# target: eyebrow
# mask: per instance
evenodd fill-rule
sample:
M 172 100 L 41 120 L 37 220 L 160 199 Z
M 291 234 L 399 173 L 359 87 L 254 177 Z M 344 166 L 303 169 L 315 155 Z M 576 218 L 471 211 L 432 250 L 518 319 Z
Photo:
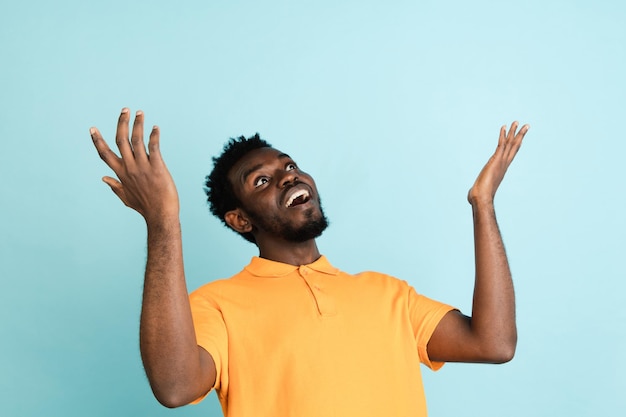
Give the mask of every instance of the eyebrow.
M 249 176 L 249 175 L 263 167 L 263 163 L 260 163 L 253 166 L 244 172 L 242 177 L 242 181 L 244 184 Z M 291 159 L 291 158 L 288 154 L 284 153 L 280 153 L 277 157 L 279 159 Z

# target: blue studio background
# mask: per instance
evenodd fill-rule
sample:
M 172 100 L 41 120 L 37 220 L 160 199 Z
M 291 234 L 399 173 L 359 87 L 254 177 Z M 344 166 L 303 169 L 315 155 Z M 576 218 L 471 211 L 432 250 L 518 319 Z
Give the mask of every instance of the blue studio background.
M 220 416 L 221 412 L 215 394 L 201 404 L 168 411 L 151 396 L 138 351 L 138 325 L 145 254 L 145 226 L 140 216 L 123 206 L 99 178 L 112 173 L 99 159 L 88 135 L 89 126 L 97 126 L 112 144 L 120 108 L 144 109 L 147 123 L 161 126 L 163 155 L 179 188 L 188 288 L 193 289 L 207 281 L 233 275 L 255 254 L 255 248 L 221 226 L 209 213 L 201 185 L 215 155 L 229 137 L 258 132 L 316 178 L 332 225 L 318 243 L 335 265 L 347 271 L 379 270 L 409 281 L 418 291 L 471 312 L 473 257 L 471 210 L 465 193 L 496 146 L 500 126 L 516 119 L 532 127 L 497 196 L 496 209 L 513 270 L 518 300 L 519 344 L 515 360 L 503 366 L 448 364 L 437 374 L 423 369 L 430 416 L 615 416 L 626 410 L 625 266 L 625 193 L 626 5 L 615 1 L 262 1 L 58 1 L 2 2 L 0 10 L 0 175 L 0 414 L 4 416 Z

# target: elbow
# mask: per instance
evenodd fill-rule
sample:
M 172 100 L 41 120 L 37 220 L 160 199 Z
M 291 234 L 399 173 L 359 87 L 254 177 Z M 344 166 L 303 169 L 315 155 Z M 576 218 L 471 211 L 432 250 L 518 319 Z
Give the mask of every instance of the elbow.
M 160 393 L 153 391 L 155 397 L 160 404 L 166 407 L 171 409 L 181 407 L 191 402 L 182 396 L 175 393 Z
M 514 358 L 515 352 L 515 346 L 511 347 L 513 348 L 502 349 L 493 355 L 492 356 L 490 362 L 494 364 L 503 364 L 509 362 Z
M 499 364 L 503 364 L 509 362 L 514 358 L 516 349 L 517 342 L 516 337 L 511 340 L 507 341 L 503 341 L 492 346 L 487 350 L 486 358 L 488 363 Z
M 155 384 L 151 384 L 152 392 L 159 403 L 165 407 L 172 409 L 184 406 L 190 403 L 197 398 L 192 395 L 190 391 L 173 386 L 167 387 L 160 386 Z
M 154 396 L 159 403 L 165 407 L 172 409 L 184 406 L 198 400 L 209 392 L 215 382 L 207 383 L 208 379 L 191 372 L 180 372 L 176 373 L 160 372 L 151 372 L 146 366 L 146 373 Z M 212 380 L 215 381 L 215 372 L 213 369 L 213 376 Z

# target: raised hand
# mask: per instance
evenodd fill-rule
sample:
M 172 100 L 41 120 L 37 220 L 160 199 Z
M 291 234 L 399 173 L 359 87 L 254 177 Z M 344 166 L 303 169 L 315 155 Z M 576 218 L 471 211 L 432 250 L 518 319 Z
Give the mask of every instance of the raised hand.
M 496 150 L 480 173 L 468 194 L 468 202 L 473 205 L 477 203 L 492 203 L 496 192 L 509 166 L 513 160 L 521 145 L 522 141 L 530 126 L 528 124 L 524 125 L 517 132 L 518 122 L 514 121 L 508 133 L 506 125 L 501 127 L 498 144 Z
M 155 125 L 150 134 L 147 153 L 143 138 L 143 128 L 144 115 L 142 111 L 137 111 L 129 140 L 129 130 L 130 112 L 129 108 L 123 108 L 119 117 L 116 135 L 116 141 L 121 157 L 117 156 L 109 147 L 98 130 L 94 126 L 89 130 L 94 144 L 101 158 L 114 172 L 118 179 L 106 175 L 103 180 L 123 202 L 127 206 L 139 212 L 147 221 L 177 217 L 179 213 L 179 202 L 176 188 L 173 180 L 162 158 L 159 147 L 159 128 Z
M 188 403 L 209 391 L 216 378 L 216 366 L 209 353 L 197 345 L 184 275 L 181 232 L 179 218 L 179 201 L 175 185 L 161 156 L 159 148 L 159 131 L 156 126 L 151 130 L 147 153 L 143 140 L 143 112 L 137 111 L 129 139 L 130 110 L 124 107 L 118 121 L 116 141 L 121 157 L 117 156 L 109 147 L 95 127 L 90 128 L 91 136 L 101 158 L 114 172 L 118 179 L 106 176 L 102 179 L 126 205 L 140 213 L 146 219 L 148 247 L 140 325 L 140 348 L 145 369 L 154 393 L 158 400 L 169 407 L 179 406 Z

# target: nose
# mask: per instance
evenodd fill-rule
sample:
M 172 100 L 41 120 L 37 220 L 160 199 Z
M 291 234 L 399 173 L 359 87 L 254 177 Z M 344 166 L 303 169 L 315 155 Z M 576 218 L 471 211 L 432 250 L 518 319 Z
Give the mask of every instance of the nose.
M 298 177 L 294 171 L 296 170 L 290 170 L 292 171 L 288 171 L 284 172 L 282 177 L 279 183 L 280 188 L 284 188 L 286 186 L 290 184 L 294 184 L 298 181 Z

